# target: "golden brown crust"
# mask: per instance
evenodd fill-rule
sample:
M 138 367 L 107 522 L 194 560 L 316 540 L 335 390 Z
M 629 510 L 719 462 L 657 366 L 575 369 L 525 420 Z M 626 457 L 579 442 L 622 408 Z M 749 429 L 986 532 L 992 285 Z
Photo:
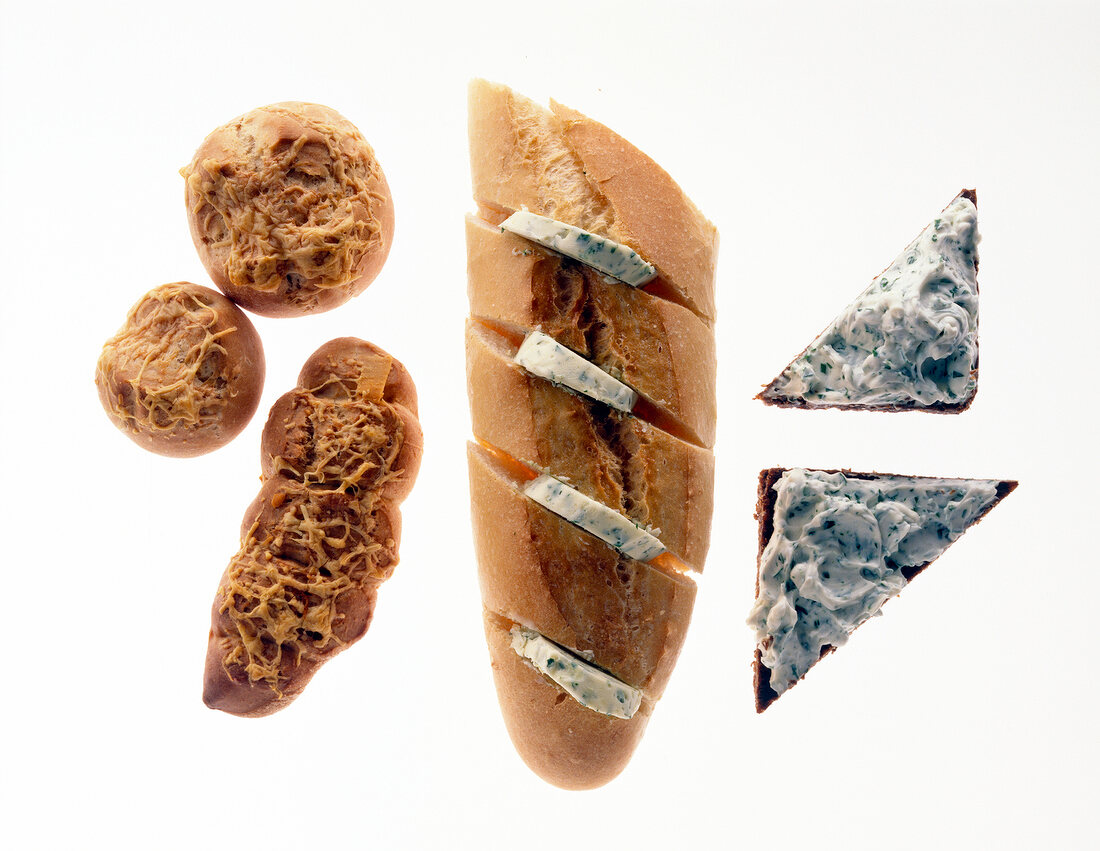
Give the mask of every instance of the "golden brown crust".
M 470 216 L 466 226 L 470 309 L 472 317 L 513 326 L 522 332 L 538 328 L 626 383 L 677 422 L 679 432 L 689 441 L 711 448 L 715 439 L 716 407 L 716 353 L 713 332 L 686 308 L 608 279 L 592 269 Z
M 702 571 L 709 546 L 713 501 L 714 454 L 677 438 L 641 420 L 575 394 L 532 375 L 511 361 L 516 347 L 507 339 L 474 321 L 467 324 L 468 389 L 474 435 L 519 460 L 564 479 L 585 494 L 621 512 L 639 525 L 655 527 L 666 547 L 692 569 Z
M 484 447 L 468 444 L 474 536 L 484 608 L 537 631 L 655 699 L 661 696 L 675 665 L 689 624 L 696 591 L 695 583 L 677 572 L 627 558 L 599 539 L 554 514 L 521 493 L 522 483 Z
M 95 381 L 102 406 L 114 424 L 137 444 L 161 455 L 190 458 L 217 449 L 232 440 L 250 421 L 258 405 L 265 377 L 265 360 L 261 341 L 250 319 L 221 293 L 185 281 L 154 288 L 131 308 L 121 329 L 104 346 L 97 363 Z
M 422 449 L 419 423 L 408 407 L 390 400 L 396 397 L 416 406 L 415 389 L 403 367 L 383 350 L 352 337 L 326 343 L 306 362 L 299 387 L 282 396 L 272 409 L 262 437 L 262 488 L 242 519 L 241 546 L 224 573 L 215 599 L 204 681 L 204 701 L 213 708 L 251 717 L 278 711 L 299 694 L 321 664 L 363 636 L 370 622 L 379 585 L 391 575 L 397 563 L 401 526 L 399 506 L 415 479 Z
M 759 472 L 757 498 L 754 517 L 758 522 L 758 562 L 772 535 L 774 528 L 775 485 L 789 468 L 767 468 Z M 754 651 L 753 668 L 753 685 L 755 697 L 756 713 L 762 713 L 781 696 L 770 685 L 770 670 L 762 662 L 761 651 L 759 647 Z M 998 503 L 1017 488 L 1018 482 L 1011 480 L 999 481 L 996 491 L 996 498 L 970 523 L 971 527 L 981 521 Z M 847 477 L 869 480 L 887 476 L 907 475 L 832 469 L 817 471 L 831 474 L 840 473 Z M 921 565 L 905 567 L 902 571 L 907 582 L 924 571 L 935 559 Z M 819 661 L 837 648 L 829 645 L 822 648 Z M 759 570 L 756 577 L 755 595 L 759 596 Z M 937 478 L 921 476 L 906 476 L 918 479 Z
M 181 173 L 186 181 L 186 201 L 192 237 L 202 261 L 215 284 L 232 299 L 248 309 L 266 316 L 293 316 L 330 310 L 363 291 L 380 272 L 392 243 L 395 214 L 388 184 L 371 147 L 352 123 L 329 107 L 301 102 L 283 102 L 255 109 L 212 131 Z
M 628 245 L 659 270 L 659 279 L 646 289 L 672 296 L 710 324 L 716 319 L 714 291 L 718 242 L 717 231 L 659 165 L 613 131 L 571 109 L 552 102 L 550 111 L 501 85 L 475 79 L 469 89 L 471 161 L 474 195 L 487 220 L 497 223 L 508 211 L 523 209 L 563 221 Z
M 653 709 L 653 702 L 645 697 L 638 711 L 630 720 L 611 717 L 584 708 L 512 650 L 506 621 L 486 615 L 485 630 L 498 697 L 506 727 L 517 751 L 526 764 L 542 778 L 564 789 L 579 790 L 596 788 L 612 780 L 625 768 L 643 734 Z

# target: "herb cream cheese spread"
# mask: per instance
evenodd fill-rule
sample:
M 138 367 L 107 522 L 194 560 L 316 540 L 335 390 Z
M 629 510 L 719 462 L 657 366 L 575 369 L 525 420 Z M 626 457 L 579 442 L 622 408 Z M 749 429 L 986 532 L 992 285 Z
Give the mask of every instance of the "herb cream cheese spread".
M 542 475 L 528 483 L 524 489 L 526 495 L 557 515 L 601 539 L 630 558 L 641 561 L 648 561 L 667 551 L 661 541 L 648 531 L 638 526 L 625 516 L 553 477 L 548 475 Z
M 819 471 L 794 469 L 785 471 L 774 487 L 773 532 L 759 559 L 758 596 L 747 622 L 755 631 L 762 664 L 771 670 L 770 685 L 779 695 L 800 679 L 820 658 L 824 648 L 842 646 L 857 627 L 880 612 L 882 605 L 908 584 L 903 569 L 920 567 L 935 559 L 996 501 L 998 481 L 983 480 L 914 478 L 884 475 L 866 479 Z
M 920 407 L 963 404 L 976 392 L 978 310 L 976 206 L 960 194 L 828 328 L 760 394 L 765 401 L 797 401 L 808 406 L 835 406 Z
M 519 211 L 514 213 L 500 225 L 502 229 L 511 232 L 578 261 L 631 286 L 640 286 L 653 280 L 657 275 L 656 269 L 629 247 L 571 225 L 525 211 Z
M 535 631 L 515 626 L 511 628 L 512 648 L 517 654 L 530 661 L 535 668 L 552 680 L 584 707 L 603 714 L 624 719 L 630 719 L 640 707 L 642 692 L 616 679 L 551 642 Z
M 637 393 L 625 384 L 541 331 L 530 331 L 512 360 L 533 374 L 557 384 L 562 385 L 623 412 L 630 412 L 637 401 Z

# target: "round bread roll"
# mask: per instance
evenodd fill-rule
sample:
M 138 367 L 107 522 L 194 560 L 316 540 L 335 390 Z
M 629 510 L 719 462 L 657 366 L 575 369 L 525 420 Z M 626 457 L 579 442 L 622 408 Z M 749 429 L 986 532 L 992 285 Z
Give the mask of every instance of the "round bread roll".
M 256 411 L 264 382 L 265 362 L 261 340 L 247 315 L 221 293 L 195 284 L 180 281 L 153 289 L 131 308 L 121 329 L 105 343 L 97 364 L 95 380 L 103 407 L 116 426 L 139 445 L 158 454 L 179 457 L 199 456 L 227 444 L 244 428 Z
M 213 131 L 197 150 L 191 163 L 182 170 L 190 228 L 199 256 L 215 284 L 236 303 L 260 315 L 280 317 L 322 312 L 337 307 L 364 290 L 380 272 L 393 240 L 394 213 L 388 185 L 372 149 L 357 128 L 337 112 L 325 106 L 299 102 L 284 102 L 255 109 Z

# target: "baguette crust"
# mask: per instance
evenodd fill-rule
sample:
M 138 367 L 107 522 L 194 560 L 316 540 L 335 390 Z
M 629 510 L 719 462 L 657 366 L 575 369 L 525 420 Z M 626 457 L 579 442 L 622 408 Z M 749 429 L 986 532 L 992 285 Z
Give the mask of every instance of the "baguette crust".
M 567 522 L 523 494 L 520 482 L 484 448 L 469 443 L 468 450 L 472 501 L 480 508 L 472 516 L 483 604 L 489 611 L 537 631 L 655 699 L 661 696 L 675 665 L 687 631 L 696 592 L 695 582 L 675 572 L 627 558 L 599 539 Z
M 575 111 L 553 102 L 548 110 L 500 85 L 475 80 L 470 87 L 471 170 L 479 217 L 467 217 L 468 280 L 471 315 L 466 334 L 467 377 L 475 444 L 469 446 L 472 517 L 489 648 L 501 708 L 516 750 L 541 778 L 567 789 L 590 789 L 610 781 L 625 767 L 671 674 L 688 628 L 696 587 L 684 570 L 701 570 L 707 556 L 713 500 L 715 420 L 714 278 L 718 238 L 715 230 L 660 167 L 619 136 Z M 509 630 L 516 625 L 531 629 L 643 693 L 640 710 L 629 720 L 610 717 L 582 704 L 512 649 Z M 637 289 L 498 227 L 512 212 L 527 210 L 627 246 L 656 268 L 657 277 Z M 568 522 L 527 496 L 522 488 L 542 471 L 656 534 L 668 551 L 645 563 L 628 558 L 599 537 Z M 513 362 L 524 336 L 537 329 L 631 388 L 638 395 L 627 414 L 535 375 Z
M 655 527 L 666 547 L 692 569 L 702 571 L 709 546 L 713 501 L 714 454 L 678 439 L 633 416 L 619 413 L 530 374 L 510 360 L 516 349 L 507 339 L 473 321 L 467 324 L 467 362 L 470 405 L 474 434 L 512 457 L 564 479 L 579 491 L 621 512 L 639 525 Z
M 321 665 L 364 635 L 372 618 L 378 586 L 390 576 L 397 563 L 401 526 L 399 503 L 406 496 L 418 471 L 422 447 L 414 387 L 403 367 L 380 348 L 353 338 L 340 338 L 323 346 L 305 363 L 297 386 L 273 406 L 262 436 L 262 488 L 242 519 L 241 548 L 228 565 L 215 596 L 205 669 L 203 700 L 208 706 L 245 717 L 265 716 L 288 705 L 304 688 Z
M 713 333 L 700 319 L 684 307 L 604 277 L 592 269 L 468 215 L 466 227 L 470 308 L 472 317 L 513 326 L 522 332 L 538 328 L 626 383 L 675 420 L 687 440 L 712 448 L 716 426 L 716 353 Z
M 517 752 L 531 769 L 550 783 L 568 790 L 592 789 L 605 784 L 616 777 L 625 768 L 643 734 L 653 710 L 653 701 L 645 697 L 636 714 L 629 720 L 603 715 L 581 706 L 512 649 L 507 623 L 491 615 L 485 615 L 485 631 L 496 688 L 503 718 Z
M 523 209 L 568 223 L 629 246 L 657 268 L 661 280 L 675 298 L 710 324 L 716 319 L 714 295 L 718 242 L 717 231 L 662 168 L 619 135 L 574 110 L 552 102 L 550 111 L 500 85 L 477 79 L 470 84 L 470 112 L 471 168 L 475 198 L 495 225 L 512 211 Z
M 759 471 L 757 498 L 754 517 L 758 522 L 758 562 L 773 534 L 774 522 L 775 485 L 788 468 L 770 468 Z M 761 651 L 759 647 L 754 651 L 753 670 L 753 684 L 757 714 L 762 713 L 781 696 L 770 685 L 771 670 L 762 663 Z M 1005 480 L 998 483 L 996 499 L 975 518 L 971 527 L 979 522 L 997 505 L 1019 485 L 1015 480 Z M 857 472 L 845 469 L 831 469 L 818 471 L 832 474 L 841 473 L 848 478 L 871 480 L 885 476 L 896 476 L 909 474 L 893 474 Z M 919 565 L 904 567 L 901 571 L 907 582 L 920 575 L 934 560 Z M 823 648 L 818 661 L 837 649 L 830 645 Z M 759 596 L 759 575 L 758 571 L 754 595 Z M 923 476 L 908 476 L 917 479 L 936 478 Z

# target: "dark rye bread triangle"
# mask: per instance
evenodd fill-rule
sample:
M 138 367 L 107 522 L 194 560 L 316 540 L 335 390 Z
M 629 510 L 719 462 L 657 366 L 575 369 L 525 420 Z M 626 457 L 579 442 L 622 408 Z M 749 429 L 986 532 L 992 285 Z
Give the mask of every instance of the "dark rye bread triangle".
M 774 528 L 774 507 L 775 495 L 774 486 L 788 468 L 770 468 L 759 471 L 757 499 L 754 516 L 758 523 L 758 562 L 772 536 Z M 761 662 L 761 652 L 758 646 L 754 651 L 753 672 L 753 682 L 757 713 L 763 713 L 780 695 L 770 686 L 771 671 Z M 997 505 L 1019 485 L 1015 480 L 1002 480 L 997 487 L 995 500 L 973 519 L 967 531 L 979 522 Z M 871 480 L 888 476 L 896 476 L 900 474 L 866 473 L 831 469 L 818 471 L 832 474 L 841 473 L 848 478 Z M 907 582 L 920 575 L 934 560 L 920 565 L 902 568 L 902 572 Z M 826 646 L 821 653 L 820 659 L 837 650 L 834 646 Z M 759 595 L 759 572 L 758 570 L 754 596 Z M 908 478 L 937 478 L 913 476 Z
M 763 388 L 754 398 L 770 406 L 806 409 L 840 408 L 844 410 L 868 410 L 893 413 L 907 411 L 917 411 L 944 414 L 958 414 L 968 409 L 976 397 L 976 389 L 965 398 L 955 403 L 936 402 L 930 405 L 922 405 L 914 400 L 908 403 L 890 404 L 857 404 L 821 403 L 811 404 L 801 397 L 778 395 L 777 387 L 783 376 L 831 326 L 832 319 L 797 356 L 793 358 L 768 385 Z M 963 189 L 953 198 L 951 203 L 961 197 L 969 200 L 977 207 L 977 196 L 976 189 Z M 976 350 L 973 367 L 971 374 L 976 383 L 978 378 L 979 357 Z M 980 264 L 976 257 L 974 264 L 976 272 Z M 887 266 L 879 272 L 879 275 L 891 267 Z M 974 346 L 978 345 L 977 335 Z M 975 288 L 976 293 L 978 289 L 977 282 Z

